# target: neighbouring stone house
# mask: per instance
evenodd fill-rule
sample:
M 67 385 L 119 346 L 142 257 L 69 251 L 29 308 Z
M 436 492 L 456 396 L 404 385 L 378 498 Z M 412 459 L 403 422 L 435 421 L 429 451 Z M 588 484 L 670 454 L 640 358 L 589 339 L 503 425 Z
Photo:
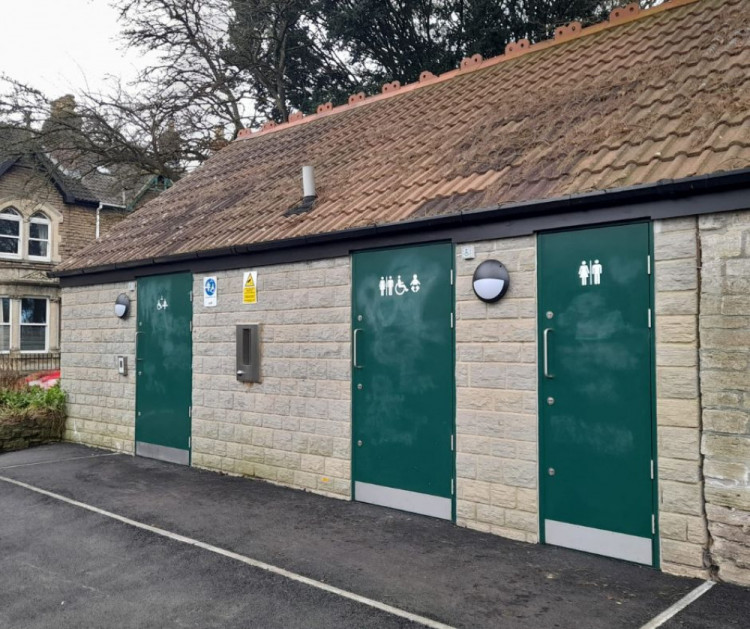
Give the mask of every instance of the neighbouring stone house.
M 58 263 L 98 239 L 106 230 L 132 212 L 135 207 L 153 197 L 160 181 L 153 177 L 131 173 L 117 175 L 72 152 L 37 146 L 25 129 L 7 129 L 0 130 L 0 370 L 20 372 L 59 368 L 59 330 L 60 294 L 59 281 L 47 275 Z M 55 102 L 57 109 L 72 102 L 69 96 Z
M 576 23 L 558 29 L 554 40 L 537 44 L 514 41 L 498 59 L 466 58 L 457 70 L 437 77 L 425 71 L 417 85 L 386 84 L 378 96 L 353 95 L 348 104 L 245 133 L 160 197 L 57 268 L 64 296 L 62 315 L 63 383 L 70 396 L 67 439 L 454 520 L 460 525 L 520 540 L 560 545 L 650 565 L 670 572 L 750 584 L 750 35 L 750 4 L 742 0 L 674 0 L 644 12 L 634 4 L 614 11 L 608 22 L 583 29 Z M 118 319 L 112 309 L 117 298 L 130 300 L 131 316 Z

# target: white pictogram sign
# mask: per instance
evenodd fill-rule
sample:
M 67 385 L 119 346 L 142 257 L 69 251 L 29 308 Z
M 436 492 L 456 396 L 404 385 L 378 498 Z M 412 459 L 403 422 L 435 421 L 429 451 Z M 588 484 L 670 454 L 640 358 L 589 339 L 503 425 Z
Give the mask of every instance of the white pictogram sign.
M 600 285 L 603 272 L 603 267 L 599 260 L 595 259 L 593 263 L 590 259 L 588 263 L 584 260 L 581 264 L 578 270 L 578 275 L 582 286 L 593 285 Z
M 417 293 L 420 289 L 421 288 L 421 284 L 418 278 L 417 274 L 413 274 L 413 278 L 411 282 L 410 283 L 411 290 L 413 293 Z
M 415 293 L 420 292 L 421 284 L 417 274 L 412 274 L 412 280 L 408 285 L 404 282 L 401 275 L 397 275 L 395 281 L 392 275 L 385 275 L 380 277 L 378 284 L 379 293 L 381 297 L 402 296 L 410 292 Z
M 157 302 L 156 309 L 160 311 L 165 310 L 168 308 L 168 304 L 166 300 L 163 296 L 160 296 L 159 300 Z
M 398 297 L 404 294 L 410 289 L 404 284 L 400 275 L 397 276 L 397 281 L 395 285 L 395 293 Z
M 213 307 L 217 306 L 217 280 L 215 276 L 210 276 L 208 277 L 204 277 L 203 281 L 204 299 L 204 307 Z

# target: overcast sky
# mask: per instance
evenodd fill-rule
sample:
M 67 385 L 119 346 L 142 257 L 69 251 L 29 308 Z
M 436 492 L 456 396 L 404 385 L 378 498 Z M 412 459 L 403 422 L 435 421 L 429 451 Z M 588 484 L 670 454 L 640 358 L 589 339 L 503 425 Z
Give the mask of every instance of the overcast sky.
M 134 77 L 140 56 L 135 53 L 124 54 L 116 40 L 118 31 L 117 12 L 109 6 L 108 0 L 4 0 L 2 12 L 2 35 L 0 39 L 0 72 L 34 86 L 54 98 L 88 85 L 94 89 L 98 88 L 107 74 L 119 76 L 126 80 Z

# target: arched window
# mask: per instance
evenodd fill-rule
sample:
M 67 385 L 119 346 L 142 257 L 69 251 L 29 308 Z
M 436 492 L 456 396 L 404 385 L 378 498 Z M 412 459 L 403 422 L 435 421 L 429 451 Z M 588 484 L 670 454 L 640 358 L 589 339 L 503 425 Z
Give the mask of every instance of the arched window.
M 0 211 L 0 255 L 18 257 L 20 253 L 21 227 L 21 216 L 19 212 L 10 206 Z
M 28 255 L 30 259 L 39 259 L 48 260 L 50 257 L 50 229 L 51 223 L 47 216 L 40 212 L 35 212 L 29 220 Z

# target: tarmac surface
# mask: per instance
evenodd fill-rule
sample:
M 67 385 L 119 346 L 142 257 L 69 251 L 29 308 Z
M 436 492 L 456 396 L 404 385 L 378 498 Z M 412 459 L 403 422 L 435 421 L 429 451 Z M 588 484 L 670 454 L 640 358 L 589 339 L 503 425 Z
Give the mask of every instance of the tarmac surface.
M 375 628 L 436 626 L 523 629 L 640 628 L 702 583 L 627 563 L 550 546 L 525 544 L 457 527 L 451 523 L 364 504 L 331 499 L 254 480 L 228 476 L 69 444 L 56 444 L 0 456 L 0 628 L 164 627 Z M 670 629 L 715 629 L 750 627 L 750 590 L 720 583 L 661 626 Z M 402 615 L 372 606 L 374 601 L 406 612 Z M 35 488 L 63 496 L 79 505 L 37 492 Z M 271 564 L 276 574 L 251 562 Z M 17 480 L 31 487 L 18 486 L 3 479 Z M 123 523 L 111 514 L 134 521 Z M 143 530 L 146 525 L 163 531 Z

